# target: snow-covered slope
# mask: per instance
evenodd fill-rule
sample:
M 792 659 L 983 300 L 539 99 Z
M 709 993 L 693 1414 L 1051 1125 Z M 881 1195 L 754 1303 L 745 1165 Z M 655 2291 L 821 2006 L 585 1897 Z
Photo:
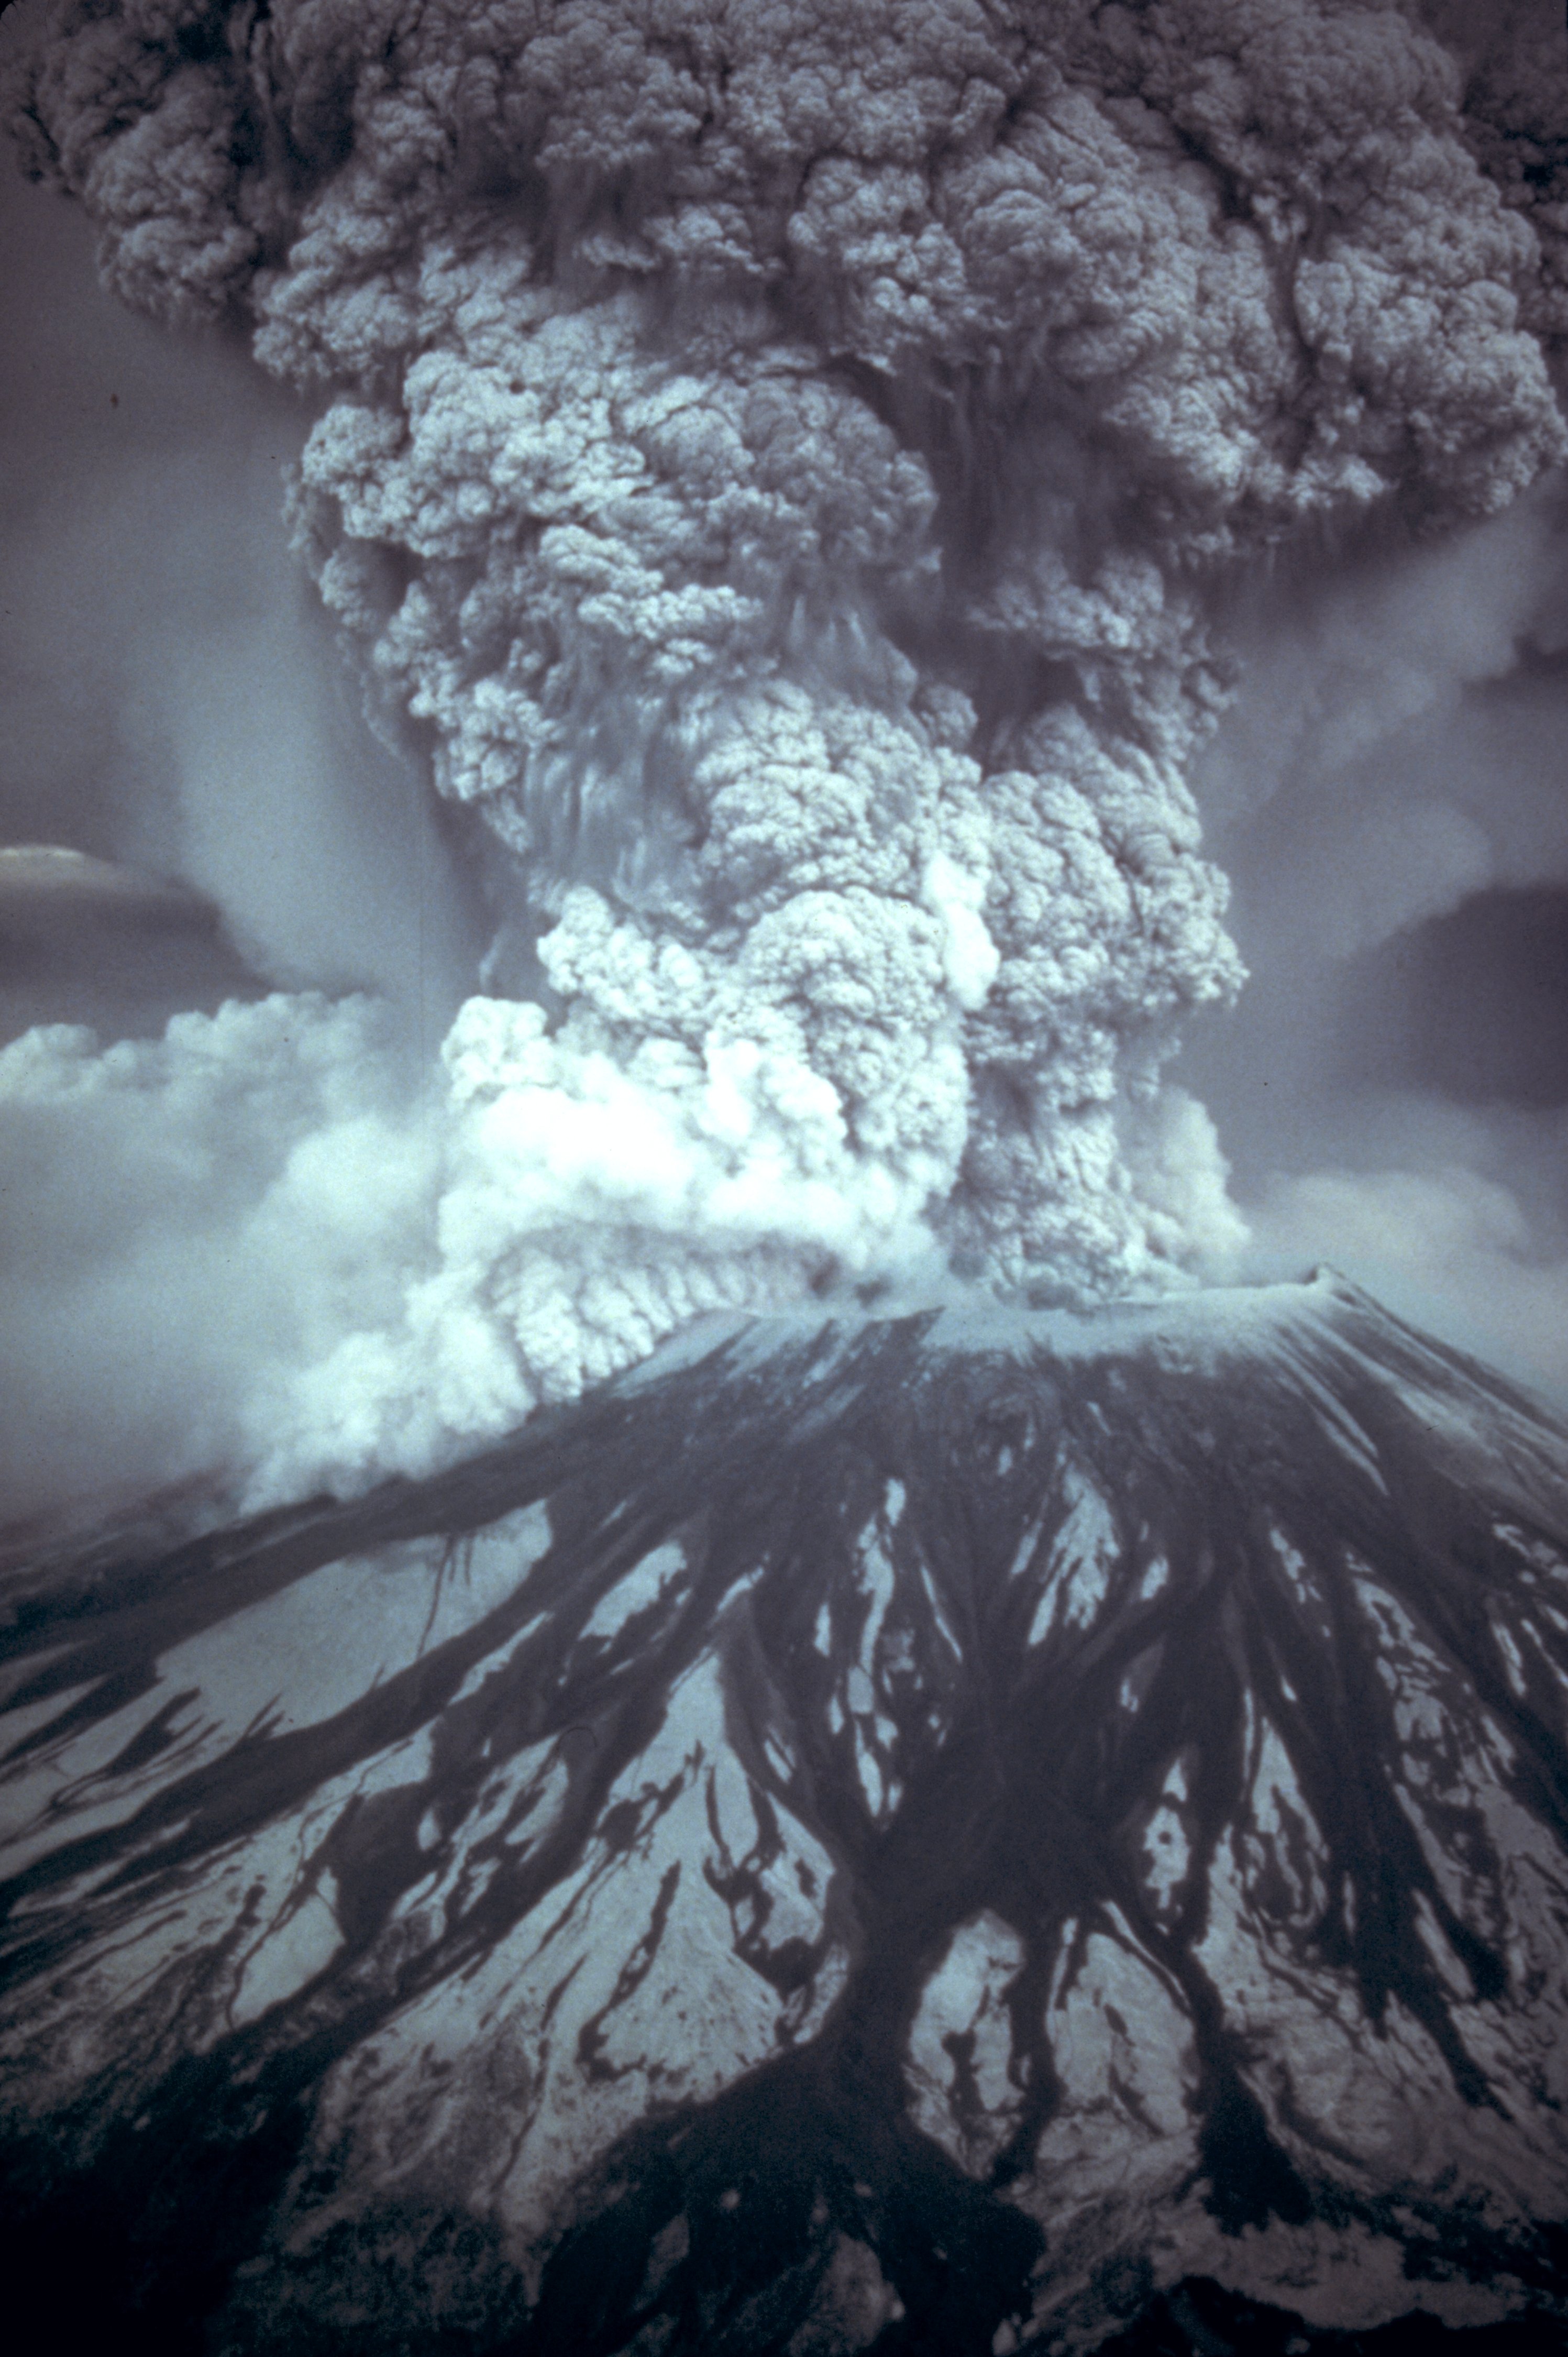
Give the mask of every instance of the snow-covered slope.
M 718 1320 L 468 1465 L 346 1505 L 308 1504 L 168 1550 L 108 1537 L 7 1575 L 0 2036 L 12 2266 L 48 2268 L 66 2316 L 156 2327 L 168 2352 L 511 2350 L 575 2356 L 1095 2347 L 1182 2277 L 1206 2276 L 1318 2327 L 1568 2309 L 1568 1441 L 1532 1405 L 1326 1275 L 1310 1285 L 1099 1313 Z

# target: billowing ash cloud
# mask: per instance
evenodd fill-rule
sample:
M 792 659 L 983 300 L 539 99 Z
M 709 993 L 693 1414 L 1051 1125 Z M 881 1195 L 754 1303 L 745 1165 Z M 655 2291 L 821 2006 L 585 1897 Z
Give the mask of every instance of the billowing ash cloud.
M 57 0 L 16 79 L 14 113 L 31 167 L 79 194 L 100 226 L 109 284 L 165 318 L 246 317 L 261 363 L 320 403 L 293 494 L 300 545 L 328 605 L 359 649 L 380 724 L 426 744 L 438 790 L 470 812 L 505 912 L 487 977 L 446 1040 L 425 1222 L 392 1314 L 309 1319 L 244 1412 L 273 1482 L 415 1465 L 637 1354 L 696 1309 L 940 1269 L 1038 1298 L 1125 1295 L 1214 1265 L 1238 1232 L 1207 1117 L 1161 1080 L 1183 1015 L 1231 991 L 1240 974 L 1183 775 L 1224 698 L 1202 611 L 1215 581 L 1282 541 L 1347 533 L 1379 508 L 1434 529 L 1499 511 L 1564 448 L 1543 351 L 1565 303 L 1547 173 L 1520 171 L 1531 85 L 1444 16 L 1300 0 L 1173 0 L 1142 8 L 789 0 L 275 1 L 273 6 Z M 185 1058 L 219 1061 L 217 1035 L 186 1029 L 157 1082 L 183 1103 Z M 1444 38 L 1466 42 L 1473 114 Z

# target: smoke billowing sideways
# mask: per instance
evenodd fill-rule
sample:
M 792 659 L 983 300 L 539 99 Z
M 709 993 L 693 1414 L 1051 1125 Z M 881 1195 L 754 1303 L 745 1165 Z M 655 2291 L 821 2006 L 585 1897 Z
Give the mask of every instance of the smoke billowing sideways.
M 168 1300 L 200 1338 L 140 1427 L 162 1471 L 242 1460 L 255 1497 L 418 1469 L 641 1355 L 693 1313 L 854 1286 L 905 1293 L 964 1283 L 1046 1303 L 1144 1296 L 1243 1268 L 1249 1248 L 1211 1118 L 1168 1069 L 1186 1019 L 1232 998 L 1242 976 L 1188 780 L 1211 796 L 1219 838 L 1327 911 L 1304 964 L 1264 909 L 1254 962 L 1315 1028 L 1298 1108 L 1324 1101 L 1322 953 L 1351 960 L 1509 874 L 1460 794 L 1360 789 L 1395 734 L 1453 717 L 1444 699 L 1509 677 L 1530 632 L 1545 662 L 1563 422 L 1551 372 L 1568 330 L 1568 88 L 1556 10 L 1220 0 L 1115 5 L 755 0 L 55 0 L 12 45 L 9 113 L 28 170 L 81 199 L 112 289 L 160 322 L 235 329 L 310 417 L 288 493 L 295 544 L 355 659 L 386 759 L 424 767 L 462 872 L 442 938 L 461 944 L 463 891 L 484 899 L 489 944 L 429 1074 L 397 1023 L 397 958 L 359 956 L 381 999 L 299 988 L 178 1017 L 158 1040 L 35 1028 L 1 1053 L 9 1222 L 33 1238 L 17 1323 L 59 1335 L 63 1270 L 94 1263 L 81 1302 L 133 1351 L 143 1304 Z M 1343 804 L 1342 866 L 1373 914 L 1297 850 L 1293 813 Z M 1446 642 L 1419 618 L 1464 606 L 1480 549 L 1503 584 Z M 1302 1232 L 1300 1181 L 1269 1213 L 1281 1251 Z M 102 1170 L 127 1209 L 103 1241 Z M 1546 874 L 1529 810 L 1524 881 Z M 1412 659 L 1377 665 L 1403 626 Z

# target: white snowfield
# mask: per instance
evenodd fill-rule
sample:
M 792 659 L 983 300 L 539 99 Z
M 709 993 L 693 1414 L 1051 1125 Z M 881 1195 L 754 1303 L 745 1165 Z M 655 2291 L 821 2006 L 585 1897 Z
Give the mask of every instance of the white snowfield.
M 259 1522 L 156 1557 L 65 1555 L 11 1578 L 5 1668 L 0 2048 L 7 2133 L 95 2186 L 145 2150 L 179 2179 L 240 2145 L 263 2152 L 241 2209 L 245 2263 L 215 2293 L 217 2346 L 402 2309 L 532 2348 L 859 2350 L 899 2315 L 986 2314 L 996 2347 L 1091 2348 L 1162 2286 L 1200 2274 L 1319 2326 L 1369 2326 L 1417 2306 L 1454 2324 L 1560 2309 L 1568 2176 L 1568 1439 L 1518 1394 L 1399 1324 L 1327 1271 L 1307 1285 L 1103 1313 L 707 1321 L 642 1368 L 447 1475 Z

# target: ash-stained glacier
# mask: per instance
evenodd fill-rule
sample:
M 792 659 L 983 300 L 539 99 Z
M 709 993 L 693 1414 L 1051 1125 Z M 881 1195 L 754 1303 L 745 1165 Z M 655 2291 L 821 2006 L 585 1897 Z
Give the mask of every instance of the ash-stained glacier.
M 100 2221 L 102 2323 L 204 2333 L 212 2351 L 469 2348 L 575 2357 L 916 2348 L 1087 2350 L 1192 2278 L 1298 2319 L 1303 2336 L 1422 2310 L 1454 2324 L 1563 2312 L 1568 2257 L 1568 1437 L 1526 1399 L 1325 1275 L 1309 1285 L 1100 1311 L 717 1319 L 484 1456 L 426 1480 L 277 1512 L 169 1549 L 126 1532 L 13 1563 L 5 1575 L 0 2074 L 16 2265 Z

